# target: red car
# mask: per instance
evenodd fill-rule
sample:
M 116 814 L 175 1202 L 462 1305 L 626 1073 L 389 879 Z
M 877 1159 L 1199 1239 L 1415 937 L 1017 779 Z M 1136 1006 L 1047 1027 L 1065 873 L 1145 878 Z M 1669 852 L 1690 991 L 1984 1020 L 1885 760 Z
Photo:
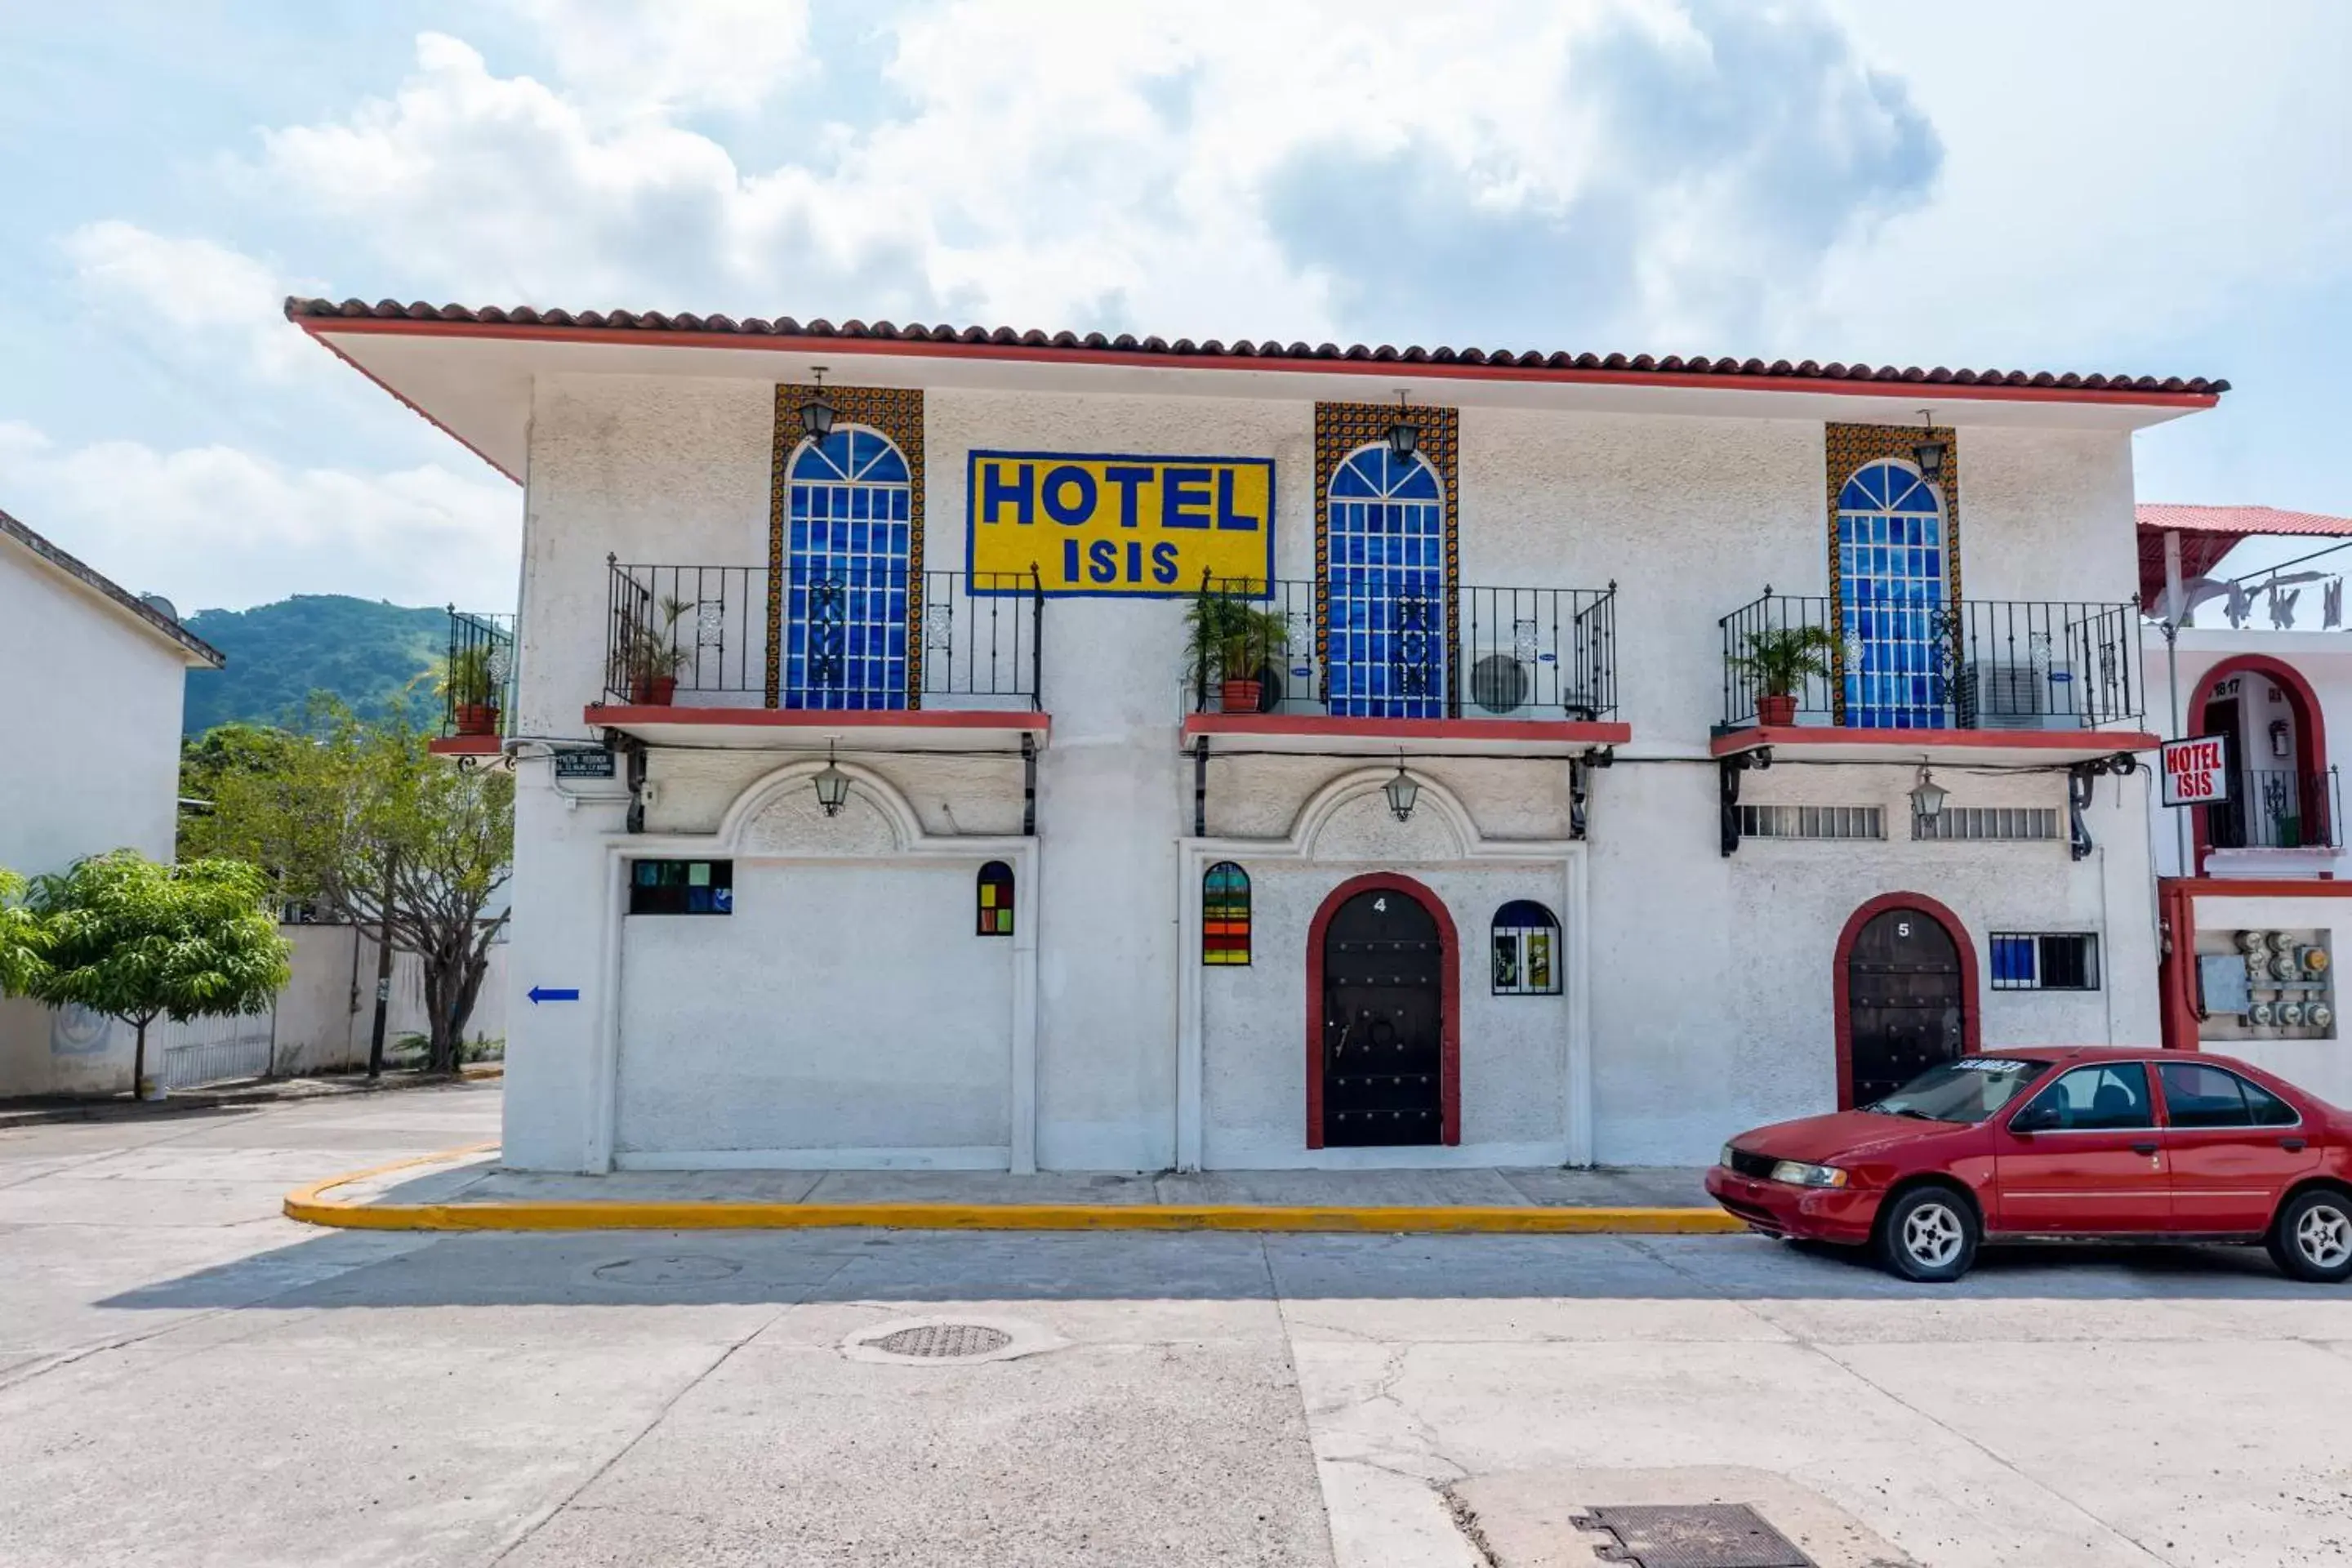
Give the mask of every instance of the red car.
M 2147 1049 L 2013 1047 L 1947 1062 L 1867 1107 L 1759 1128 L 1734 1137 L 1706 1176 L 1706 1189 L 1726 1210 L 1765 1235 L 1872 1247 L 1888 1270 L 1916 1281 L 1949 1281 L 1967 1272 L 1981 1241 L 2045 1237 L 2265 1244 L 2281 1270 L 2299 1279 L 2333 1283 L 2352 1277 L 2352 1117 L 2261 1070 L 2226 1057 Z

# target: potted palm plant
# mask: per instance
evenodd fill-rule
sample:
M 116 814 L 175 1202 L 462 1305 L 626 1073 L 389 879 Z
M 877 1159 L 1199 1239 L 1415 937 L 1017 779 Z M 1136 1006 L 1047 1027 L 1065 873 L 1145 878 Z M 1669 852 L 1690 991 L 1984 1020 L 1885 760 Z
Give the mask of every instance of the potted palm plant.
M 492 666 L 490 647 L 476 643 L 458 650 L 449 660 L 443 674 L 443 689 L 457 735 L 469 737 L 498 734 L 499 713 L 498 684 Z
M 1827 675 L 1836 642 L 1825 626 L 1808 625 L 1772 627 L 1747 634 L 1746 651 L 1735 659 L 1735 668 L 1755 686 L 1758 722 L 1764 727 L 1784 727 L 1794 723 L 1798 704 L 1797 692 L 1807 679 Z
M 1286 617 L 1277 610 L 1262 607 L 1245 598 L 1205 591 L 1194 596 L 1187 616 L 1187 658 L 1197 668 L 1219 680 L 1222 709 L 1228 712 L 1256 712 L 1264 697 L 1260 672 L 1270 659 L 1287 650 L 1289 631 Z
M 651 616 L 634 628 L 624 649 L 632 704 L 667 707 L 673 700 L 678 674 L 688 661 L 688 651 L 677 644 L 676 624 L 693 605 L 670 595 L 661 602 L 658 625 Z

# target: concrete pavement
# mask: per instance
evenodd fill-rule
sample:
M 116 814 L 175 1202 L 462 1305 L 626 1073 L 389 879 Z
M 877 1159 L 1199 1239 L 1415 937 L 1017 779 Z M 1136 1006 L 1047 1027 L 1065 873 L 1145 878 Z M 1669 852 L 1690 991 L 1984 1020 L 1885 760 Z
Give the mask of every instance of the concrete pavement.
M 1591 1504 L 1746 1500 L 1823 1564 L 2256 1564 L 2352 1563 L 2352 1436 L 2325 1414 L 2352 1400 L 2352 1293 L 2289 1284 L 2245 1252 L 1996 1252 L 1962 1285 L 1932 1289 L 1753 1237 L 782 1232 L 424 1235 L 316 1231 L 276 1215 L 287 1184 L 495 1135 L 497 1089 L 467 1087 L 177 1121 L 30 1128 L 0 1139 L 0 1564 L 1239 1563 L 1521 1568 L 1595 1562 L 1575 1514 Z M 845 1341 L 939 1318 L 1016 1331 L 993 1361 L 961 1362 L 852 1355 Z

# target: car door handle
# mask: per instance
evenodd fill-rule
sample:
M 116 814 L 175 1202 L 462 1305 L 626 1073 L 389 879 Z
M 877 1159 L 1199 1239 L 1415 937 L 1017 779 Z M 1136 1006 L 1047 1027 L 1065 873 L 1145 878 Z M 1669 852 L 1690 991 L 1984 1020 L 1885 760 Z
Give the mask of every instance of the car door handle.
M 2280 1147 L 2288 1152 L 2300 1152 L 2307 1146 L 2307 1141 L 2301 1137 L 2282 1138 Z
M 2139 1155 L 2154 1155 L 2158 1152 L 2159 1145 L 2155 1141 L 2135 1142 L 2130 1146 L 2131 1152 Z

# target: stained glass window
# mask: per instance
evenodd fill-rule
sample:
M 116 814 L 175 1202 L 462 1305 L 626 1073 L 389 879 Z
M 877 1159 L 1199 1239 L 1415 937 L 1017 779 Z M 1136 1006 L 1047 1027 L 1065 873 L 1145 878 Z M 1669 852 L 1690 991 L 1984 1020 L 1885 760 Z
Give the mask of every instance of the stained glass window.
M 1562 991 L 1559 965 L 1559 922 L 1548 908 L 1533 900 L 1513 900 L 1503 905 L 1494 918 L 1492 936 L 1493 961 L 1492 989 L 1496 994 L 1558 994 Z
M 823 440 L 803 444 L 790 469 L 785 651 L 780 701 L 786 708 L 835 710 L 904 709 L 908 704 L 908 566 L 910 556 L 911 482 L 905 457 L 886 437 L 868 428 L 841 424 Z
M 989 861 L 979 869 L 976 886 L 977 911 L 977 933 L 983 936 L 1011 936 L 1014 930 L 1014 878 L 1011 867 L 1004 861 Z
M 1948 728 L 1948 591 L 1940 502 L 1936 492 L 1907 462 L 1889 458 L 1864 465 L 1847 480 L 1839 496 L 1838 524 L 1844 723 L 1854 728 Z
M 1248 874 L 1234 862 L 1219 862 L 1204 872 L 1202 896 L 1202 962 L 1204 965 L 1247 965 L 1251 963 L 1251 887 Z
M 1444 509 L 1442 487 L 1435 470 L 1420 455 L 1400 459 L 1382 443 L 1350 453 L 1333 476 L 1328 497 L 1328 616 L 1326 656 L 1329 712 L 1338 717 L 1444 718 L 1446 707 L 1447 610 L 1444 598 Z
M 663 914 L 730 915 L 732 907 L 731 860 L 703 860 L 640 859 L 631 862 L 629 913 L 633 915 Z

